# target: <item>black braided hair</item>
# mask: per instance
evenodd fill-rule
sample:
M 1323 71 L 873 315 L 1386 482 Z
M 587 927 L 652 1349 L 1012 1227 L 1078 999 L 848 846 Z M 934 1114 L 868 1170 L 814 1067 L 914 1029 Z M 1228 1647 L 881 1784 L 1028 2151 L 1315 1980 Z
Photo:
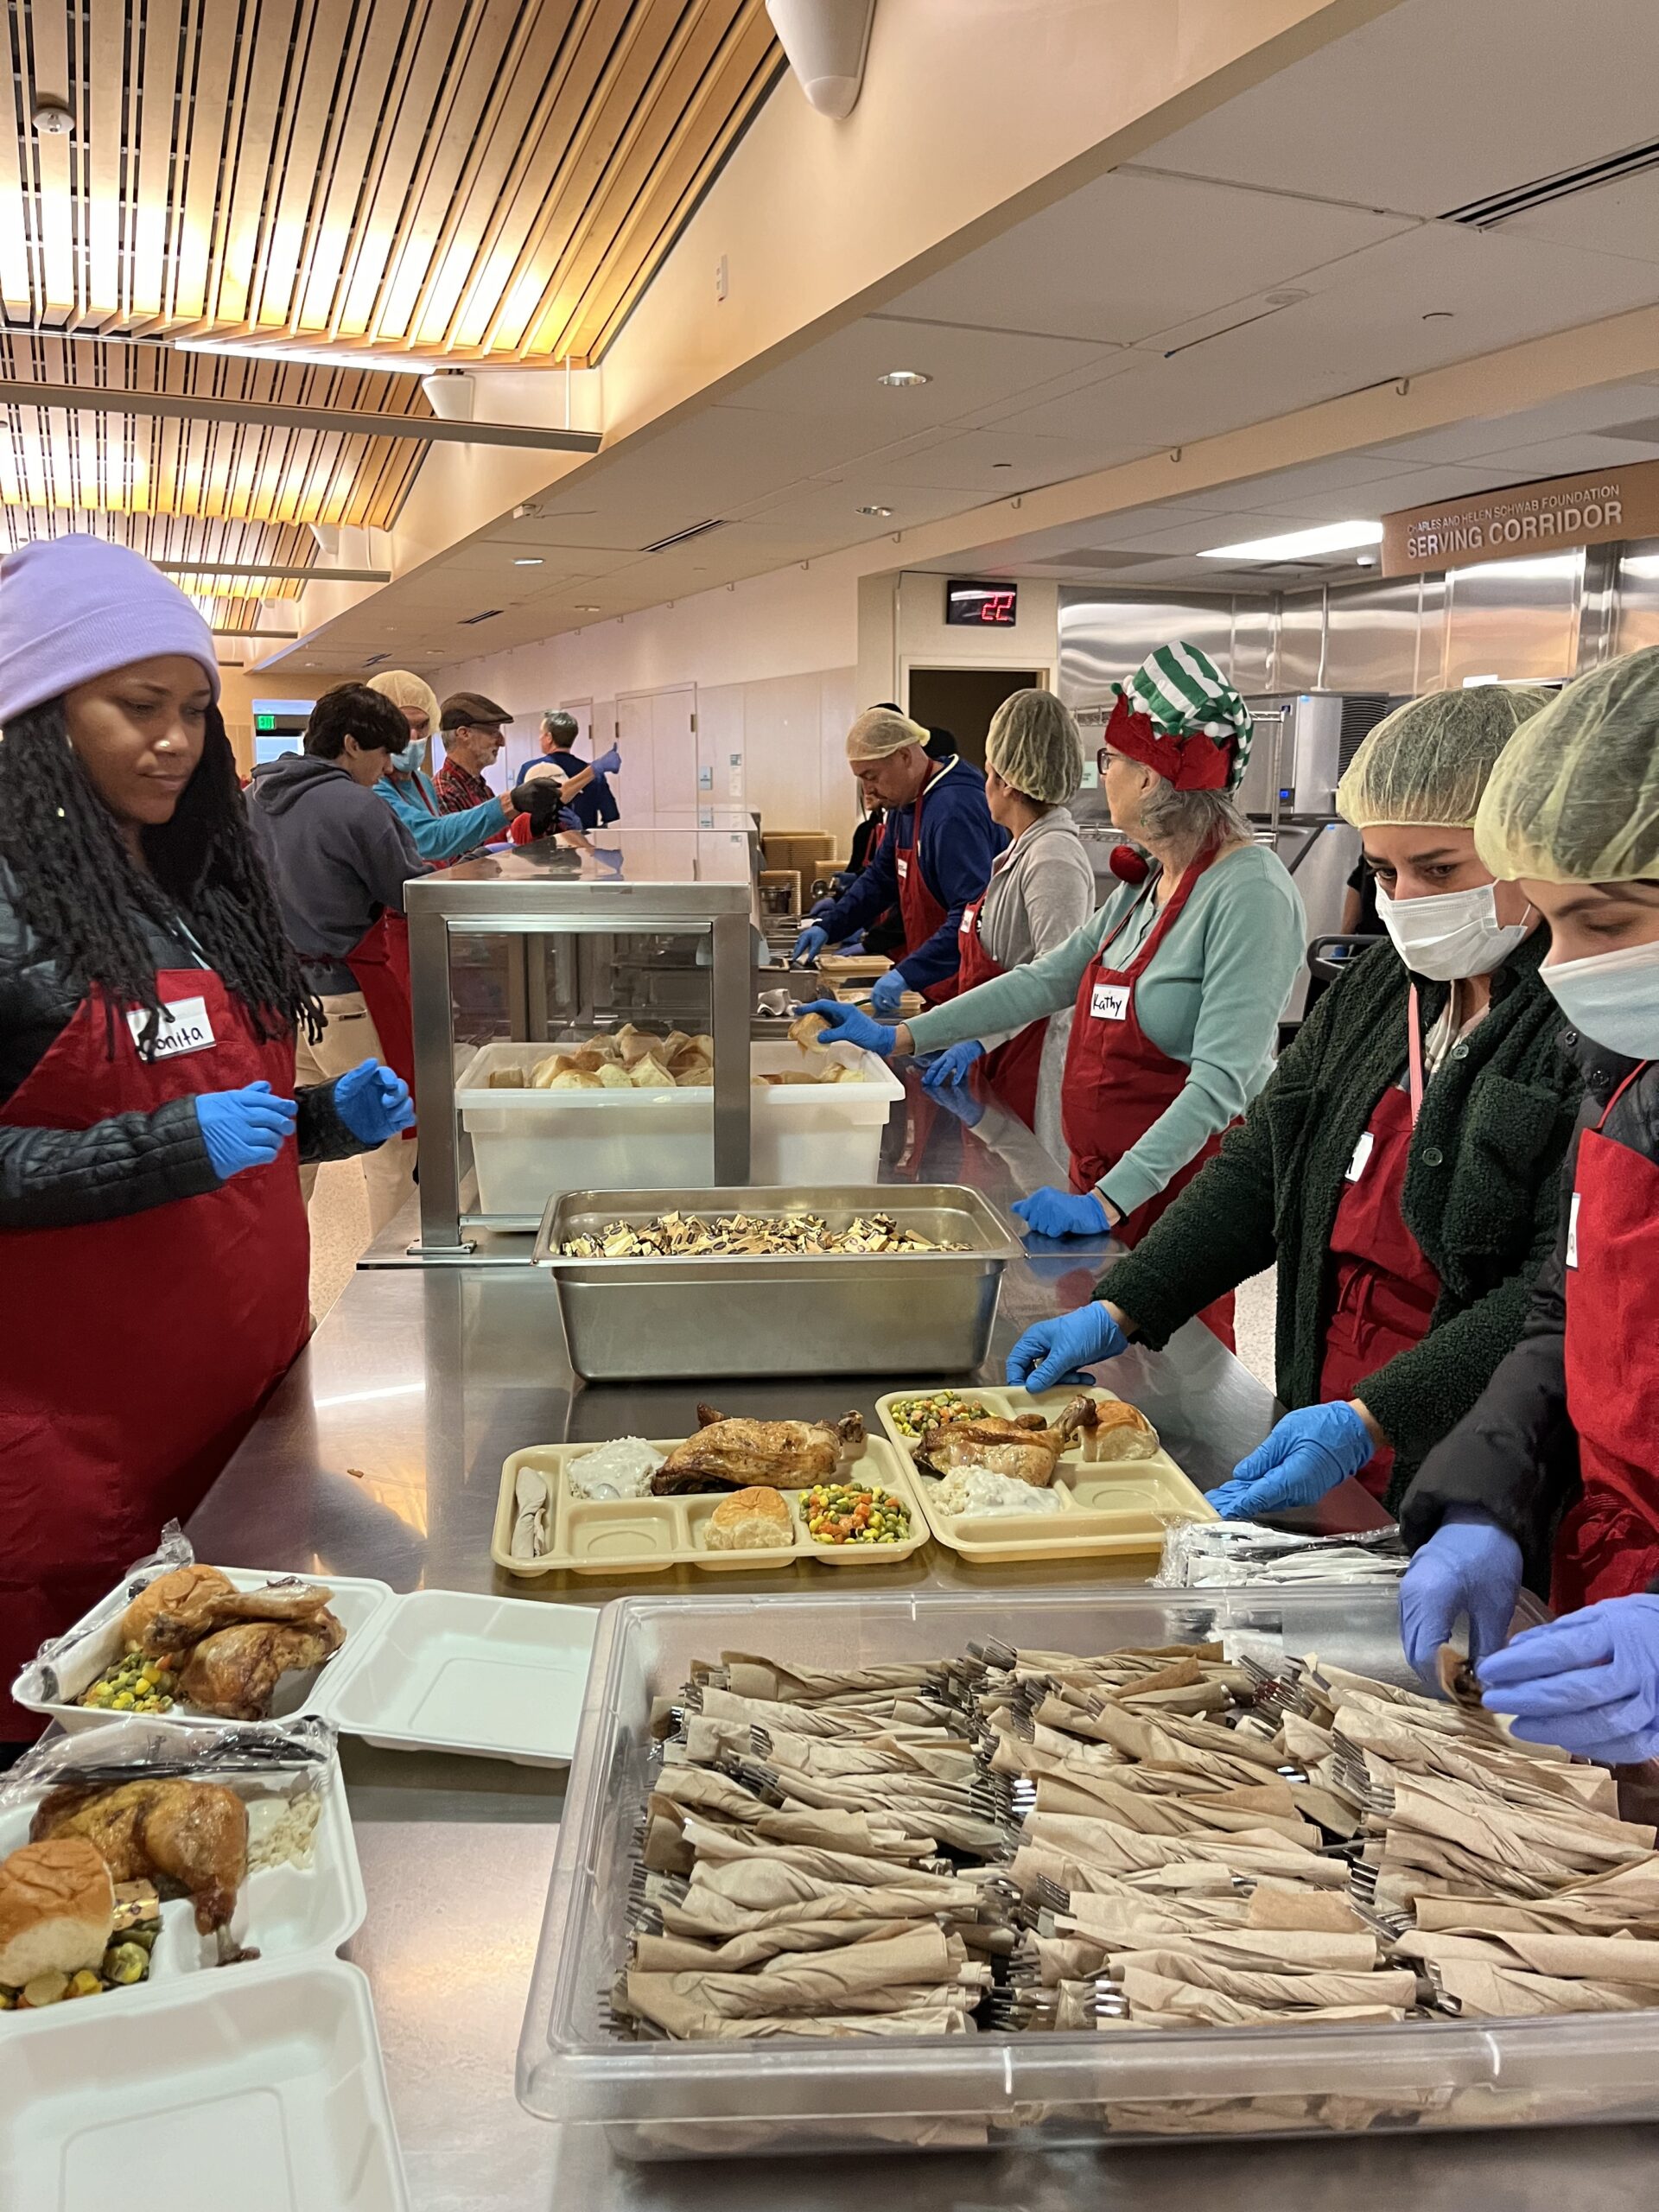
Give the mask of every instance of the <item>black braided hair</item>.
M 322 1014 L 284 933 L 274 894 L 251 836 L 228 738 L 217 705 L 208 708 L 203 753 L 168 823 L 144 828 L 141 836 L 149 873 L 137 868 L 69 742 L 65 703 L 60 696 L 8 721 L 0 747 L 0 856 L 10 865 L 21 916 L 55 951 L 82 990 L 101 987 L 111 1040 L 117 1008 L 137 1005 L 160 1020 L 156 966 L 141 925 L 142 918 L 175 934 L 181 918 L 225 985 L 245 1005 L 258 1038 L 268 1042 L 302 1027 L 313 1039 L 321 1033 Z

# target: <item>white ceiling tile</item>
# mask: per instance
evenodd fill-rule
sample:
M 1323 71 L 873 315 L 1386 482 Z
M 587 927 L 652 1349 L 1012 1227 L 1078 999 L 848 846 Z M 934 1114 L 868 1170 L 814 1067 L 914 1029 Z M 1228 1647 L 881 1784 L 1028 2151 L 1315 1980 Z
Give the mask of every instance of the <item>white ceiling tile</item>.
M 1259 194 L 1184 178 L 1147 175 L 1129 168 L 1099 179 L 906 293 L 882 312 L 939 321 L 1130 344 L 1295 282 L 1300 274 L 1406 228 L 1405 219 L 1365 210 Z
M 1506 220 L 1502 227 L 1507 233 L 1598 253 L 1619 255 L 1649 262 L 1659 262 L 1659 171 L 1652 171 L 1610 183 Z
M 778 411 L 809 420 L 821 414 L 873 422 L 872 446 L 891 443 L 922 429 L 942 425 L 1080 371 L 1103 372 L 1113 349 L 1068 339 L 1025 336 L 992 330 L 959 329 L 886 316 L 868 317 L 734 391 L 730 404 L 746 410 Z M 905 389 L 884 388 L 877 379 L 893 369 L 916 369 L 932 378 L 927 385 Z
M 1432 216 L 1641 143 L 1653 136 L 1656 69 L 1659 67 L 1659 14 L 1647 0 L 1407 0 L 1145 151 L 1141 165 Z
M 1658 430 L 1647 440 L 1619 439 L 1591 433 L 1482 454 L 1481 467 L 1503 480 L 1517 482 L 1630 466 L 1659 456 Z M 1654 416 L 1659 420 L 1659 405 L 1655 405 Z

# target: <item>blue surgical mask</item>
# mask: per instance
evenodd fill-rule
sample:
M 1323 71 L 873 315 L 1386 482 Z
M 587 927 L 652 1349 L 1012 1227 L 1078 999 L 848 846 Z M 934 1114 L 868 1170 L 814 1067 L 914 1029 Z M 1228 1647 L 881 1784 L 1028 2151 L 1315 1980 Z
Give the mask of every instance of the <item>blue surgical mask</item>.
M 412 741 L 400 752 L 391 753 L 391 766 L 397 772 L 413 775 L 421 768 L 424 750 L 424 741 Z
M 1639 1060 L 1659 1058 L 1659 941 L 1557 963 L 1547 961 L 1540 973 L 1572 1025 L 1584 1036 L 1622 1056 Z

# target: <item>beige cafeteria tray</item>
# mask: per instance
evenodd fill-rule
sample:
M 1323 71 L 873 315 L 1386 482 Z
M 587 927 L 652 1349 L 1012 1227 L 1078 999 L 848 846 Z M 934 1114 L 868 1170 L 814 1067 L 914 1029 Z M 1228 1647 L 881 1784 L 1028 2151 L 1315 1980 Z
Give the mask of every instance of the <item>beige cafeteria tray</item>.
M 529 1447 L 509 1457 L 504 1465 L 491 1548 L 492 1560 L 508 1573 L 528 1577 L 559 1571 L 589 1576 L 636 1576 L 686 1565 L 713 1572 L 788 1567 L 804 1558 L 844 1567 L 876 1567 L 909 1557 L 929 1541 L 929 1525 L 920 1501 L 921 1483 L 906 1454 L 882 1437 L 870 1436 L 862 1455 L 831 1479 L 871 1483 L 899 1497 L 910 1510 L 911 1534 L 901 1541 L 879 1545 L 826 1545 L 810 1536 L 800 1514 L 804 1489 L 781 1490 L 797 1531 L 792 1546 L 710 1551 L 706 1545 L 707 1521 L 727 1492 L 623 1500 L 582 1500 L 573 1497 L 563 1476 L 575 1461 L 600 1447 L 594 1442 Z M 553 1548 L 532 1560 L 515 1559 L 510 1548 L 516 1514 L 515 1491 L 518 1471 L 527 1465 L 546 1475 L 553 1493 Z M 658 1452 L 669 1453 L 682 1440 L 647 1440 Z
M 1148 1459 L 1088 1462 L 1075 1442 L 1058 1461 L 1054 1484 L 1064 1503 L 1059 1514 L 967 1516 L 943 1514 L 933 1503 L 938 1481 L 910 1465 L 932 1535 L 969 1561 L 995 1565 L 1025 1560 L 1159 1553 L 1169 1523 L 1216 1519 L 1213 1508 L 1166 1450 Z M 998 1418 L 1039 1411 L 1052 1421 L 1079 1394 L 1077 1389 L 1058 1389 L 1033 1395 L 1023 1390 L 963 1385 L 958 1395 Z M 893 1446 L 910 1461 L 910 1449 L 892 1413 L 895 1400 L 933 1394 L 934 1387 L 922 1382 L 878 1398 L 877 1412 Z M 1096 1388 L 1089 1394 L 1103 1402 L 1116 1395 Z
M 826 980 L 839 983 L 873 980 L 887 970 L 893 963 L 884 955 L 845 955 L 825 951 L 819 954 L 816 964 L 818 971 Z

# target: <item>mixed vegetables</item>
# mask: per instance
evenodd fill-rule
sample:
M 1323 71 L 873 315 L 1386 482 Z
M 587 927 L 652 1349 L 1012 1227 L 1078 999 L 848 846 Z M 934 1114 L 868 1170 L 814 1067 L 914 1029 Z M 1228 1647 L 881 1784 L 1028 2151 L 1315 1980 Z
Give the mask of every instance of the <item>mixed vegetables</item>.
M 161 1931 L 160 1903 L 155 1886 L 145 1880 L 116 1885 L 117 1906 L 113 1930 L 99 1967 L 67 1974 L 57 1970 L 41 1974 L 18 1989 L 0 1986 L 0 2012 L 33 2010 L 142 1982 L 149 1978 L 153 1948 Z
M 819 1542 L 834 1545 L 894 1543 L 906 1540 L 911 1531 L 910 1510 L 904 1502 L 878 1486 L 849 1483 L 817 1484 L 805 1494 L 802 1509 L 810 1535 Z
M 123 1712 L 156 1713 L 168 1710 L 174 1705 L 173 1676 L 178 1660 L 173 1656 L 149 1656 L 139 1651 L 127 1654 L 90 1686 L 79 1700 L 83 1707 Z
M 894 1424 L 907 1440 L 918 1440 L 931 1429 L 953 1421 L 984 1419 L 988 1408 L 977 1400 L 964 1397 L 957 1391 L 947 1389 L 893 1400 L 889 1409 Z

